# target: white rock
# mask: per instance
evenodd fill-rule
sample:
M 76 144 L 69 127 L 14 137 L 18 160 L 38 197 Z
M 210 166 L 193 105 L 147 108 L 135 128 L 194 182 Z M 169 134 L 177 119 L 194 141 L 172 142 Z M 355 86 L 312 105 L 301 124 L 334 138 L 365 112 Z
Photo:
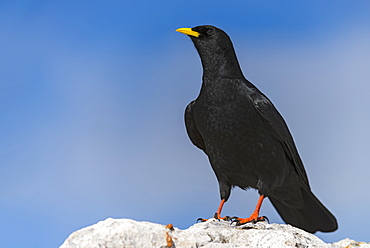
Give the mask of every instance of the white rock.
M 115 219 L 109 218 L 98 223 L 75 232 L 70 235 L 60 248 L 155 248 L 160 248 L 171 247 L 182 248 L 193 248 L 202 247 L 206 248 L 247 247 L 265 247 L 284 248 L 288 247 L 309 248 L 319 247 L 328 248 L 355 247 L 370 248 L 370 243 L 363 243 L 347 239 L 331 244 L 327 244 L 314 235 L 297 228 L 288 225 L 268 224 L 264 222 L 260 222 L 256 224 L 247 224 L 241 227 L 230 226 L 229 222 L 211 219 L 206 222 L 196 224 L 185 230 L 181 230 L 177 228 L 171 230 L 164 225 L 147 222 L 141 222 L 128 219 Z
M 333 243 L 333 246 L 331 247 L 335 248 L 339 247 L 340 248 L 344 247 L 347 248 L 370 248 L 370 243 L 360 242 L 347 238 L 340 241 Z

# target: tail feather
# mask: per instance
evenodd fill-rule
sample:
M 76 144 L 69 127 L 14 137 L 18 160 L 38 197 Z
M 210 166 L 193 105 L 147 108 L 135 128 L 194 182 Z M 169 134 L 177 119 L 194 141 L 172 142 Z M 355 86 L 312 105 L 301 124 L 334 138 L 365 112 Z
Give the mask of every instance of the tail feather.
M 304 202 L 304 208 L 293 208 L 285 205 L 277 199 L 270 195 L 269 199 L 280 215 L 285 222 L 299 228 L 311 233 L 315 233 L 317 231 L 326 232 L 330 232 L 334 231 L 338 228 L 336 219 L 327 209 L 316 197 L 310 190 L 303 186 L 301 189 Z

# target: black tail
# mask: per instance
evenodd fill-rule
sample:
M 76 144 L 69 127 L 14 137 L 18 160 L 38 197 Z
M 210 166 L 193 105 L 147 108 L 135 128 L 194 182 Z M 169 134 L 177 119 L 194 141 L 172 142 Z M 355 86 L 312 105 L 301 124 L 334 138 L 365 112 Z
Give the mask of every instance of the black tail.
M 336 219 L 326 208 L 315 196 L 309 189 L 302 187 L 301 189 L 303 198 L 305 203 L 304 207 L 299 209 L 286 206 L 278 200 L 276 198 L 270 197 L 269 198 L 271 202 L 285 222 L 299 228 L 311 233 L 315 233 L 317 231 L 326 232 L 330 232 L 334 231 L 338 228 Z

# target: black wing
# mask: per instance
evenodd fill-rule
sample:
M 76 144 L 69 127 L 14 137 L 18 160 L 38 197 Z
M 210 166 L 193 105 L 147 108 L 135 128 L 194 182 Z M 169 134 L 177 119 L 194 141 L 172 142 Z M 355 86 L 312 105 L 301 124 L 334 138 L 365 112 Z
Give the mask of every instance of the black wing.
M 253 101 L 254 105 L 257 110 L 272 128 L 272 134 L 279 140 L 280 140 L 288 157 L 292 160 L 295 167 L 297 173 L 303 181 L 309 188 L 309 184 L 307 175 L 300 157 L 292 137 L 286 124 L 283 118 L 268 98 L 261 92 L 256 88 L 252 87 L 254 92 L 250 96 Z
M 193 144 L 197 147 L 205 152 L 206 152 L 205 149 L 204 141 L 196 126 L 193 115 L 192 110 L 192 106 L 194 105 L 195 101 L 195 100 L 188 104 L 187 108 L 186 106 L 185 115 L 185 123 L 187 132 L 190 139 Z

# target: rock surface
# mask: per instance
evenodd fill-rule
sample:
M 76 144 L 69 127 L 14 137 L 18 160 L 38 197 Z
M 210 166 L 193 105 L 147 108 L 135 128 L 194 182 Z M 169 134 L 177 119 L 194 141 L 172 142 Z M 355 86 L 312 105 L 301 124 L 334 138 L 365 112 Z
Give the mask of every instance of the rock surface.
M 314 247 L 337 248 L 351 247 L 370 248 L 370 243 L 358 242 L 353 240 L 347 239 L 331 244 L 327 244 L 314 235 L 289 225 L 269 224 L 262 222 L 255 224 L 248 224 L 238 227 L 230 226 L 229 222 L 211 219 L 206 222 L 195 224 L 186 230 L 182 230 L 159 224 L 141 221 L 136 221 L 129 219 L 115 219 L 109 218 L 98 223 L 75 232 L 70 235 L 60 248 L 150 248 L 164 248 L 168 247 L 177 248 L 196 248 L 201 247 L 208 248 L 245 247 L 272 247 L 277 248 L 294 247 L 303 248 Z

